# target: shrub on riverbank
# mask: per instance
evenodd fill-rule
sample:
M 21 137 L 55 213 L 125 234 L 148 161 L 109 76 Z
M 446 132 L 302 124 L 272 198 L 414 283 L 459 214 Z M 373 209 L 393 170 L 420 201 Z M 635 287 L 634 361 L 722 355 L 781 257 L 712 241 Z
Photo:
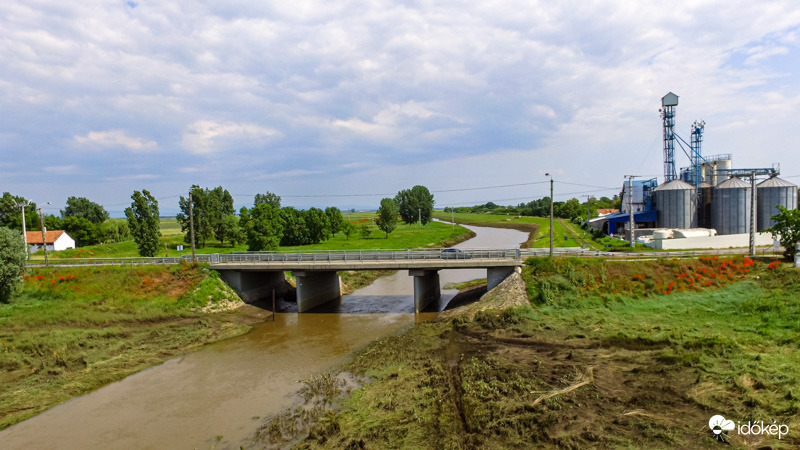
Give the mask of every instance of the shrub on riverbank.
M 176 266 L 127 268 L 113 267 L 47 268 L 31 270 L 27 273 L 20 292 L 8 303 L 0 306 L 0 428 L 4 428 L 62 402 L 209 342 L 243 333 L 249 328 L 229 315 L 200 314 L 199 308 L 224 300 L 221 294 L 227 287 L 204 266 L 185 264 Z

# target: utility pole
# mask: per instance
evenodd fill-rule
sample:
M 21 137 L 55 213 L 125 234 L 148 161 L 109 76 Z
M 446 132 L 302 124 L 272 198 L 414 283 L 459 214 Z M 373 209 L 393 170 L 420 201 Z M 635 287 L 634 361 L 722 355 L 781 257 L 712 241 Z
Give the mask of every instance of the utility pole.
M 46 235 L 46 229 L 43 222 L 44 218 L 41 207 L 40 209 L 39 207 L 40 223 L 43 243 L 43 247 L 45 264 L 46 267 L 48 264 L 47 248 Z
M 581 196 L 587 198 L 587 218 L 586 225 L 588 231 L 589 229 L 589 223 L 591 207 L 591 200 L 592 196 L 590 195 L 585 195 Z
M 420 227 L 422 227 L 421 216 L 421 208 L 418 208 L 419 220 Z
M 192 262 L 196 262 L 196 258 L 195 239 L 194 232 L 193 209 L 193 204 L 191 190 L 189 196 L 189 207 L 190 229 L 190 236 L 192 255 Z
M 22 223 L 22 232 L 26 253 L 26 259 L 30 259 L 30 250 L 28 245 L 27 236 L 26 224 L 25 211 L 25 207 L 29 206 L 30 202 L 27 201 L 23 202 L 15 202 L 15 207 L 20 207 L 21 211 Z
M 451 207 L 451 221 L 453 229 L 455 228 L 454 215 L 454 208 Z
M 629 220 L 629 233 L 630 247 L 634 247 L 635 245 L 634 219 L 634 215 L 632 207 L 633 193 L 633 186 L 632 182 L 633 178 L 638 177 L 635 175 L 628 175 L 628 198 Z
M 548 173 L 544 175 L 550 177 L 550 220 L 549 243 L 549 256 L 553 258 L 553 221 L 554 211 L 553 188 L 553 180 L 552 176 Z
M 755 242 L 756 218 L 755 214 L 757 197 L 756 198 L 755 178 L 756 174 L 753 170 L 750 175 L 751 187 L 750 223 L 749 238 L 749 252 L 751 257 L 755 257 Z

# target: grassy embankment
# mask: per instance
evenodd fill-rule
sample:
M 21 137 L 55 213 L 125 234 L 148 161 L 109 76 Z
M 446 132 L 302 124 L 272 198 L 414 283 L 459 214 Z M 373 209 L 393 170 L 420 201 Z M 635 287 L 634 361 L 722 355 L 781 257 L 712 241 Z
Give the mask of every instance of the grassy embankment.
M 549 235 L 550 229 L 549 218 L 510 215 L 466 213 L 456 213 L 454 218 L 456 223 L 460 224 L 501 228 L 510 228 L 529 233 L 528 240 L 522 244 L 522 248 L 542 248 L 549 247 Z M 595 249 L 601 249 L 600 245 L 593 242 L 590 235 L 579 227 L 563 219 L 555 219 L 554 224 L 554 247 L 579 247 L 585 245 Z M 434 211 L 434 218 L 448 222 L 453 218 L 451 214 L 440 211 Z
M 634 263 L 569 259 L 532 259 L 522 272 L 532 307 L 480 313 L 472 320 L 463 317 L 418 325 L 407 332 L 372 344 L 344 368 L 370 382 L 345 399 L 337 412 L 318 410 L 319 419 L 299 448 L 459 448 L 468 447 L 513 448 L 568 447 L 704 448 L 715 446 L 707 421 L 715 413 L 745 424 L 748 420 L 789 425 L 790 433 L 781 439 L 771 435 L 743 436 L 731 431 L 726 439 L 736 447 L 796 448 L 800 443 L 800 347 L 800 272 L 785 265 L 753 262 L 745 258 L 721 259 L 714 257 L 693 261 L 647 261 Z M 335 377 L 316 379 L 320 392 L 335 393 Z M 273 426 L 264 435 L 280 443 L 281 429 Z
M 186 264 L 169 267 L 36 269 L 27 272 L 20 292 L 7 304 L 0 304 L 0 430 L 65 401 L 205 344 L 241 334 L 249 330 L 248 322 L 255 320 L 235 313 L 203 313 L 200 308 L 210 305 L 239 305 L 238 297 L 212 273 L 202 266 Z

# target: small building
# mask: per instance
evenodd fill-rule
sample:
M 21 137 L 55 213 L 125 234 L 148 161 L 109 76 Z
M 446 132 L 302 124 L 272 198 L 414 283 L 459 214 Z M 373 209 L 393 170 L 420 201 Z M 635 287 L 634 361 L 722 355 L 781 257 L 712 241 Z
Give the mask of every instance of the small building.
M 64 230 L 56 230 L 54 231 L 46 231 L 45 235 L 46 243 L 47 251 L 71 249 L 77 248 L 75 242 Z M 42 236 L 42 231 L 28 231 L 26 234 L 31 253 L 37 251 L 43 247 Z

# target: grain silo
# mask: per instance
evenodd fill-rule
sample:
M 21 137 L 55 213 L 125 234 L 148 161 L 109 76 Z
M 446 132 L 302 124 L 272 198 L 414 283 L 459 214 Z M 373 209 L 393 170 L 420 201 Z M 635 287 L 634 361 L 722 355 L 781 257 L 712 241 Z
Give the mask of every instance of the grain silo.
M 771 227 L 774 223 L 770 217 L 779 214 L 777 207 L 779 205 L 783 206 L 788 209 L 796 209 L 798 201 L 798 186 L 777 177 L 771 177 L 758 185 L 756 190 L 757 200 L 757 230 L 762 231 Z
M 719 235 L 738 234 L 749 233 L 750 227 L 750 199 L 751 195 L 750 184 L 743 181 L 737 177 L 733 177 L 721 183 L 714 188 L 711 207 L 712 219 L 712 227 L 716 230 Z
M 654 189 L 655 201 L 655 207 L 657 211 L 657 227 L 662 228 L 697 228 L 697 220 L 696 189 L 691 185 L 679 179 L 675 179 Z

